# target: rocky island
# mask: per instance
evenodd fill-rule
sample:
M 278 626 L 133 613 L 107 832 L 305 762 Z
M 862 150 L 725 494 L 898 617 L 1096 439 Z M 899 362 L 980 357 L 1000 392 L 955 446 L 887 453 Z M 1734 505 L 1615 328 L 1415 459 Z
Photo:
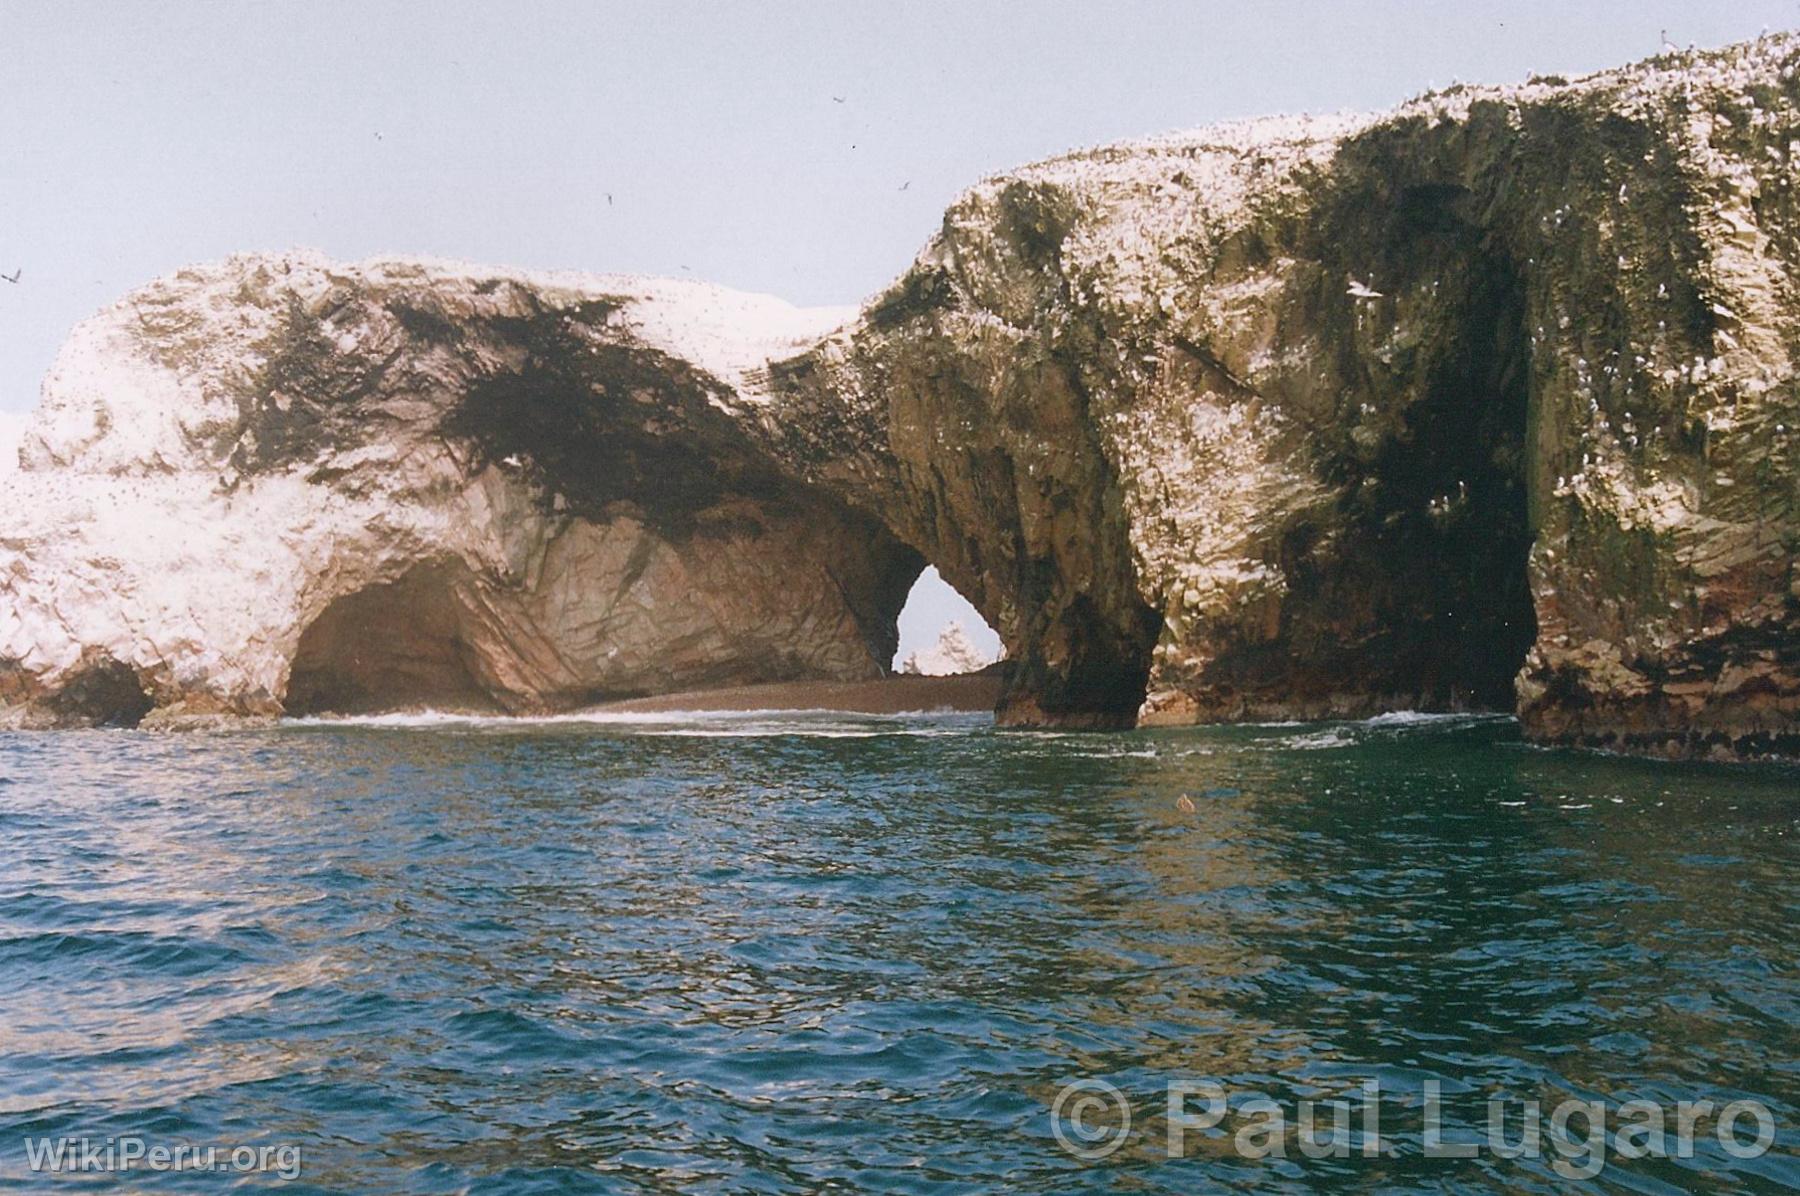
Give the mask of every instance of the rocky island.
M 485 269 L 395 258 L 342 266 L 311 254 L 245 255 L 147 285 L 75 329 L 0 488 L 0 718 L 23 726 L 145 724 L 430 706 L 534 713 L 714 686 L 874 680 L 890 668 L 897 615 L 918 572 L 932 563 L 995 627 L 1010 659 L 996 714 L 1007 725 L 1108 728 L 1147 723 L 1360 716 L 1401 709 L 1515 709 L 1529 738 L 1669 755 L 1800 755 L 1800 397 L 1793 366 L 1800 349 L 1800 39 L 1784 36 L 1579 78 L 1432 93 L 1384 115 L 1260 120 L 1078 152 L 983 181 L 959 199 L 910 269 L 860 311 L 810 311 L 694 283 Z

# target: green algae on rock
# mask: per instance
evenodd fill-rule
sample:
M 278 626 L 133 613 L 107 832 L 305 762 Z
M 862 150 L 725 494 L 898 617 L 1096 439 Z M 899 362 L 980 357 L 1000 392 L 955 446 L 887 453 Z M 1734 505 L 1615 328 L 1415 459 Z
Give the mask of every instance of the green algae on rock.
M 1575 82 L 1437 92 L 1380 117 L 1261 120 L 1073 154 L 986 181 L 959 200 L 914 267 L 851 328 L 776 372 L 799 419 L 791 457 L 923 551 L 997 626 L 1019 666 L 1000 715 L 1013 723 L 1162 722 L 1358 715 L 1409 707 L 1516 707 L 1533 738 L 1678 754 L 1800 751 L 1800 616 L 1794 378 L 1800 42 L 1785 36 L 1709 54 L 1674 55 Z
M 893 617 L 922 564 L 932 562 L 996 627 L 1012 660 L 997 714 L 1004 724 L 1073 727 L 1364 715 L 1393 710 L 1516 709 L 1531 739 L 1680 755 L 1800 755 L 1800 391 L 1796 391 L 1800 39 L 1784 35 L 1716 52 L 1672 55 L 1582 79 L 1435 92 L 1380 116 L 1263 119 L 1079 152 L 983 181 L 958 200 L 913 266 L 853 321 L 690 284 L 540 275 L 395 261 L 343 268 L 309 257 L 241 258 L 146 288 L 78 329 L 46 388 L 0 528 L 0 702 L 54 720 L 153 718 L 452 701 L 517 711 L 717 684 L 878 677 L 893 653 Z

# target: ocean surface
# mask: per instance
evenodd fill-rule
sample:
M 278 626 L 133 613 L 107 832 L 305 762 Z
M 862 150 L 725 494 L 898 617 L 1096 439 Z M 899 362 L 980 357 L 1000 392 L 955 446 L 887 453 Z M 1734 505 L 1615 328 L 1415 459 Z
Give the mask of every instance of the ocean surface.
M 1784 1191 L 1800 1187 L 1800 771 L 1654 763 L 1526 747 L 1509 719 L 1390 717 L 1359 723 L 1058 735 L 997 731 L 985 717 L 751 714 L 521 722 L 410 718 L 178 736 L 115 732 L 0 735 L 0 1185 L 69 1191 L 538 1192 Z M 1591 1179 L 1559 1174 L 1548 1131 L 1539 1157 L 1501 1158 L 1482 1144 L 1489 1100 L 1524 1119 L 1567 1101 L 1756 1101 L 1778 1127 L 1767 1152 L 1740 1159 L 1703 1123 L 1689 1158 L 1610 1158 Z M 293 1169 L 31 1171 L 27 1146 L 68 1138 L 169 1148 L 290 1149 Z M 1379 1118 L 1378 1156 L 1308 1158 L 1293 1136 L 1302 1102 L 1330 1099 Z M 1246 1157 L 1259 1099 L 1283 1112 L 1284 1156 Z M 1433 1083 L 1447 1140 L 1481 1147 L 1475 1158 L 1436 1158 L 1422 1123 Z M 1170 1158 L 1169 1084 L 1219 1086 L 1219 1125 L 1203 1129 L 1206 1089 L 1178 1091 L 1180 1157 Z

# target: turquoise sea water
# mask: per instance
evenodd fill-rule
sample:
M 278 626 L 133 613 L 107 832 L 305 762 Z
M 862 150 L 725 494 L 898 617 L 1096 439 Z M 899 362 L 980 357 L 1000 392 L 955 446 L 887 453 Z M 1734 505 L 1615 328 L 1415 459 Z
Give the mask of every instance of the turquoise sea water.
M 1007 733 L 969 715 L 883 718 L 816 714 L 518 723 L 398 720 L 183 737 L 104 732 L 0 736 L 0 1184 L 69 1190 L 365 1192 L 1778 1191 L 1800 1187 L 1800 771 L 1649 763 L 1527 748 L 1508 720 L 1387 718 L 1365 723 L 1076 735 Z M 1610 1159 L 1594 1179 L 1566 1179 L 1542 1159 L 1426 1158 L 1421 1123 L 1425 1082 L 1439 1084 L 1448 1139 L 1482 1125 L 1489 1097 L 1513 1100 L 1758 1100 L 1779 1126 L 1772 1150 L 1739 1160 L 1704 1132 L 1689 1159 Z M 29 1170 L 27 1141 L 65 1137 L 297 1149 L 300 1175 L 148 1171 L 53 1176 Z M 1296 1122 L 1299 1101 L 1360 1094 L 1373 1082 L 1385 1141 L 1381 1158 L 1242 1157 L 1243 1101 L 1266 1097 Z M 1051 1111 L 1072 1079 L 1112 1084 L 1134 1115 L 1116 1153 L 1086 1162 L 1058 1143 Z M 1169 1082 L 1217 1082 L 1233 1111 L 1168 1158 L 1165 1092 Z M 1064 1135 L 1080 1148 L 1118 1128 L 1104 1109 Z

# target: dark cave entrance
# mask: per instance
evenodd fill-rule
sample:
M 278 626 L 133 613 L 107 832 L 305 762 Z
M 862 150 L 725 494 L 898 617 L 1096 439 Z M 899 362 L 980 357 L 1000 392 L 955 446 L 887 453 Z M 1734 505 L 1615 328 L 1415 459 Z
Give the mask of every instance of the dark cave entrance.
M 287 715 L 356 714 L 407 709 L 426 709 L 494 712 L 502 709 L 474 676 L 462 629 L 464 614 L 455 592 L 454 570 L 446 565 L 418 565 L 394 582 L 370 586 L 333 601 L 302 635 L 292 666 L 284 707 Z
M 1304 528 L 1289 546 L 1296 576 L 1308 580 L 1327 607 L 1321 625 L 1332 627 L 1331 604 L 1363 624 L 1345 640 L 1356 645 L 1353 660 L 1330 661 L 1335 651 L 1321 644 L 1328 665 L 1349 667 L 1366 693 L 1426 709 L 1514 709 L 1514 680 L 1537 633 L 1526 560 L 1533 540 L 1527 476 L 1529 464 L 1530 347 L 1523 282 L 1505 255 L 1465 244 L 1457 260 L 1440 263 L 1439 293 L 1449 300 L 1439 314 L 1448 326 L 1425 342 L 1439 347 L 1416 365 L 1414 396 L 1393 431 L 1361 463 L 1343 494 L 1353 533 L 1337 554 L 1334 581 L 1309 576 Z
M 44 706 L 61 720 L 77 725 L 116 728 L 136 728 L 156 704 L 134 669 L 111 656 L 100 656 L 86 662 L 68 676 L 58 691 L 45 700 Z

